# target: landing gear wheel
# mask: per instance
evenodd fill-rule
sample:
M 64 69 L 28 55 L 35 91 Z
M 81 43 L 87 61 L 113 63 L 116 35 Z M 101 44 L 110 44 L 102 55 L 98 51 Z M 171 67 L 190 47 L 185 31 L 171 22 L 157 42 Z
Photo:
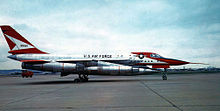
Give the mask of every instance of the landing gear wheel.
M 165 75 L 163 75 L 162 78 L 163 80 L 167 80 L 167 76 Z
M 164 70 L 162 77 L 163 80 L 167 80 L 167 69 L 165 67 Z
M 79 83 L 81 81 L 79 80 L 81 79 L 78 78 L 74 79 L 74 81 L 75 83 Z
M 83 75 L 79 74 L 79 78 L 77 78 L 73 81 L 77 83 L 80 82 L 88 82 L 88 78 L 89 80 L 88 75 L 84 75 L 83 73 Z
M 89 79 L 86 78 L 82 79 L 82 82 L 88 82 L 88 80 Z
M 88 75 L 83 75 L 83 80 L 84 82 L 88 82 L 88 78 L 89 80 Z

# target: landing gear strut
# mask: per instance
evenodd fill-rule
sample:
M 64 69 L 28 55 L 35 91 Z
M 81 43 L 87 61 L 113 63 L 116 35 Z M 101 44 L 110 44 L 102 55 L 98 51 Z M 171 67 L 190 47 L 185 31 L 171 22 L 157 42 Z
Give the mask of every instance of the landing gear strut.
M 165 67 L 164 70 L 162 77 L 163 80 L 167 80 L 167 69 Z
M 74 78 L 74 82 L 78 83 L 79 82 L 87 82 L 89 78 L 88 79 L 88 75 L 83 74 L 79 74 L 79 77 L 75 79 Z

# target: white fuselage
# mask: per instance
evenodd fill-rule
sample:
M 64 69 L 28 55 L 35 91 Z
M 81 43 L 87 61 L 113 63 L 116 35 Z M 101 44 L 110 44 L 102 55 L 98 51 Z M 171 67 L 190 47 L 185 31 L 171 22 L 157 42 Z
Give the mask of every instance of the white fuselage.
M 88 60 L 107 61 L 109 60 L 114 61 L 131 61 L 128 63 L 141 63 L 162 64 L 166 64 L 165 62 L 159 61 L 150 58 L 144 57 L 146 58 L 141 59 L 134 54 L 127 54 L 123 55 L 119 54 L 111 55 L 113 54 L 92 54 L 74 55 L 65 55 L 47 54 L 19 54 L 15 55 L 11 55 L 7 57 L 9 58 L 20 61 L 25 60 L 43 60 L 53 62 L 66 61 L 77 60 L 81 61 Z M 128 62 L 124 62 L 126 63 Z

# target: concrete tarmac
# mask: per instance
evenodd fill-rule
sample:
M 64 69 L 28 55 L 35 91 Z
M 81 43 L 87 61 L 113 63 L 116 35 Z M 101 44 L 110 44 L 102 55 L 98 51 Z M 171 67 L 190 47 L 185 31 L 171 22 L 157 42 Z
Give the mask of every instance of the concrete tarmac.
M 7 111 L 35 111 L 39 110 L 44 111 L 70 111 L 74 110 L 79 111 L 97 111 L 95 110 L 103 111 L 118 111 L 116 110 L 125 111 L 220 111 L 220 73 L 214 73 L 212 74 L 190 74 L 168 75 L 168 80 L 166 81 L 161 80 L 161 75 L 126 76 L 90 76 L 90 81 L 82 83 L 74 83 L 73 80 L 76 76 L 72 75 L 65 77 L 59 77 L 59 75 L 45 75 L 33 76 L 33 78 L 10 77 L 0 76 L 0 110 Z

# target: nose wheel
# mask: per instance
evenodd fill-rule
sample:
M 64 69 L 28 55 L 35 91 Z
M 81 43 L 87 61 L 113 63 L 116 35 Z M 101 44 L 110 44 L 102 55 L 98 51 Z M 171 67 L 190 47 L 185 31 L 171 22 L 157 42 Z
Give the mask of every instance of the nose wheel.
M 83 74 L 79 74 L 79 77 L 75 79 L 74 78 L 74 82 L 78 83 L 81 82 L 88 82 L 88 78 L 89 80 L 88 75 Z
M 165 67 L 164 70 L 162 77 L 163 80 L 167 80 L 167 69 Z
M 167 74 L 163 74 L 162 77 L 163 80 L 167 80 Z

